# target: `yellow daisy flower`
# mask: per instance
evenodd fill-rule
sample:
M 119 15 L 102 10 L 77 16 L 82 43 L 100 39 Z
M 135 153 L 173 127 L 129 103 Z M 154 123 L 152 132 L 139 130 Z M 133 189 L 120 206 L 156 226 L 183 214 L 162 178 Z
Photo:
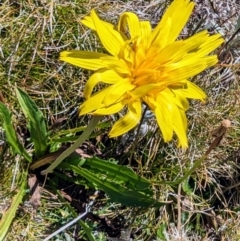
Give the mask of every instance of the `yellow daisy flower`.
M 202 90 L 188 79 L 218 62 L 217 55 L 207 56 L 224 41 L 218 33 L 210 37 L 207 31 L 203 31 L 185 40 L 176 40 L 187 21 L 194 7 L 194 3 L 189 0 L 175 0 L 167 10 L 159 24 L 153 30 L 149 21 L 140 21 L 134 13 L 126 12 L 121 15 L 117 27 L 100 19 L 94 10 L 80 22 L 96 32 L 100 39 L 102 44 L 109 54 L 77 50 L 61 52 L 60 59 L 64 61 L 83 68 L 95 71 L 86 83 L 84 94 L 86 101 L 80 106 L 80 116 L 89 113 L 97 115 L 110 115 L 118 112 L 127 106 L 127 113 L 115 123 L 109 134 L 111 138 L 124 134 L 139 124 L 142 113 L 142 103 L 146 104 L 155 115 L 165 141 L 171 141 L 174 132 L 179 140 L 179 146 L 188 147 L 187 136 L 187 120 L 185 112 L 188 108 L 188 98 L 204 100 L 206 96 Z M 92 94 L 94 87 L 100 82 L 108 85 L 96 93 Z

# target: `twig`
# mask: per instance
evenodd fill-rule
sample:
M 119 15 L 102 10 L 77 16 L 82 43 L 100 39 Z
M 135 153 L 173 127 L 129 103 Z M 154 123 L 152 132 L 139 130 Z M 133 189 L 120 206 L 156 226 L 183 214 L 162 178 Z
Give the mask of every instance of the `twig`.
M 55 236 L 60 233 L 74 224 L 79 220 L 85 216 L 86 216 L 89 211 L 90 211 L 90 207 L 94 204 L 95 199 L 91 201 L 86 207 L 85 212 L 74 219 L 70 222 L 65 225 L 53 233 L 43 240 L 43 241 L 47 241 L 54 237 Z
M 226 133 L 227 129 L 232 126 L 231 125 L 231 124 L 230 120 L 226 120 L 228 119 L 224 120 L 223 120 L 220 126 L 221 127 L 219 127 L 212 131 L 212 135 L 215 137 L 214 141 L 213 141 L 208 149 L 205 154 L 207 156 L 212 150 L 218 146 Z

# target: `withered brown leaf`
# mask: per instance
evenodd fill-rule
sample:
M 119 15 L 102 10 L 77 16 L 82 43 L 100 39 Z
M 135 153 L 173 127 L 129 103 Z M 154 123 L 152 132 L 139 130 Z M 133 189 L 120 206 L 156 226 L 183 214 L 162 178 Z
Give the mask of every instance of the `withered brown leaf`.
M 212 131 L 211 133 L 213 137 L 215 137 L 214 141 L 211 143 L 208 149 L 205 154 L 206 155 L 208 155 L 212 150 L 218 146 L 226 133 L 227 130 L 230 126 L 231 128 L 231 121 L 227 119 L 226 119 L 222 121 L 220 126 Z
M 28 185 L 30 189 L 30 193 L 31 197 L 29 201 L 32 204 L 33 208 L 37 209 L 41 204 L 41 200 L 40 202 L 41 197 L 40 192 L 40 188 L 38 184 L 38 181 L 36 175 L 32 174 L 28 179 Z

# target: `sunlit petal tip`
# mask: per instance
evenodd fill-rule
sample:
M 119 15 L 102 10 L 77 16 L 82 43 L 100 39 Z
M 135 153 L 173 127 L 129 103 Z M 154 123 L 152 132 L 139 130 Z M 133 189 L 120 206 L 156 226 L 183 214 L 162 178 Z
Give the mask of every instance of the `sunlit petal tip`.
M 64 61 L 73 65 L 83 68 L 91 70 L 97 70 L 105 67 L 101 58 L 109 56 L 107 55 L 102 53 L 85 51 L 79 50 L 72 50 L 70 51 L 64 51 L 60 53 L 60 60 Z
M 59 59 L 63 61 L 65 61 L 66 56 L 67 57 L 70 52 L 68 51 L 64 51 L 60 52 L 60 54 Z
M 183 149 L 187 149 L 188 147 L 188 143 L 187 138 L 184 140 L 179 140 L 178 143 L 178 147 Z
M 152 44 L 160 47 L 160 49 L 171 43 L 175 41 L 178 36 L 187 22 L 193 10 L 195 3 L 189 0 L 174 0 L 170 6 L 168 8 L 164 14 L 161 20 L 157 26 L 152 33 Z M 181 9 L 181 11 L 178 10 Z
M 109 134 L 109 137 L 116 137 L 122 135 L 126 133 L 135 127 L 140 122 L 142 111 L 142 107 L 141 102 L 137 102 L 134 102 L 128 105 L 128 113 L 123 117 L 118 120 L 113 126 Z
M 105 24 L 107 23 L 101 20 L 100 20 L 95 11 L 91 11 L 90 15 L 92 19 L 93 23 L 95 27 L 94 29 L 95 29 L 104 47 L 111 55 L 116 56 L 118 55 L 122 47 L 123 45 L 124 47 L 124 40 L 120 32 L 116 30 L 115 30 L 114 26 L 110 24 Z
M 129 29 L 129 31 L 131 38 L 135 38 L 136 36 L 140 36 L 141 34 L 140 23 L 138 18 L 137 15 L 131 12 L 126 12 L 122 14 L 119 20 L 118 26 L 118 30 L 121 31 L 126 32 L 127 30 L 127 26 Z

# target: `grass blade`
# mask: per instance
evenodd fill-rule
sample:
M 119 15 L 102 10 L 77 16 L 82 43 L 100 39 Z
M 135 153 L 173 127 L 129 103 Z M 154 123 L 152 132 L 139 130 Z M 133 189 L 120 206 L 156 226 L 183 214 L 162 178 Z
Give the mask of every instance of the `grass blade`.
M 26 151 L 20 142 L 16 135 L 13 125 L 12 126 L 11 114 L 5 105 L 1 102 L 0 103 L 0 117 L 3 121 L 3 129 L 5 130 L 6 134 L 6 138 L 8 143 L 12 148 L 13 152 L 17 153 L 21 155 L 27 160 L 30 162 L 31 162 L 31 158 Z
M 23 197 L 25 193 L 26 184 L 26 174 L 24 179 L 23 177 L 22 180 L 23 180 L 19 190 L 18 190 L 17 194 L 13 197 L 11 206 L 8 209 L 5 213 L 4 212 L 0 221 L 0 240 L 4 240 L 5 235 L 6 235 L 11 224 L 15 216 L 15 214 L 19 205 L 22 201 Z
M 40 157 L 41 156 L 46 152 L 47 146 L 47 139 L 48 137 L 45 123 L 44 118 L 42 113 L 38 108 L 34 101 L 23 91 L 17 87 L 16 91 L 18 100 L 24 114 L 28 121 L 28 127 L 30 132 L 31 138 L 34 144 L 34 146 L 36 157 Z
M 96 241 L 96 240 L 92 234 L 92 232 L 90 231 L 92 231 L 84 221 L 80 220 L 79 221 L 79 222 L 84 231 L 86 236 L 87 236 L 89 241 Z

